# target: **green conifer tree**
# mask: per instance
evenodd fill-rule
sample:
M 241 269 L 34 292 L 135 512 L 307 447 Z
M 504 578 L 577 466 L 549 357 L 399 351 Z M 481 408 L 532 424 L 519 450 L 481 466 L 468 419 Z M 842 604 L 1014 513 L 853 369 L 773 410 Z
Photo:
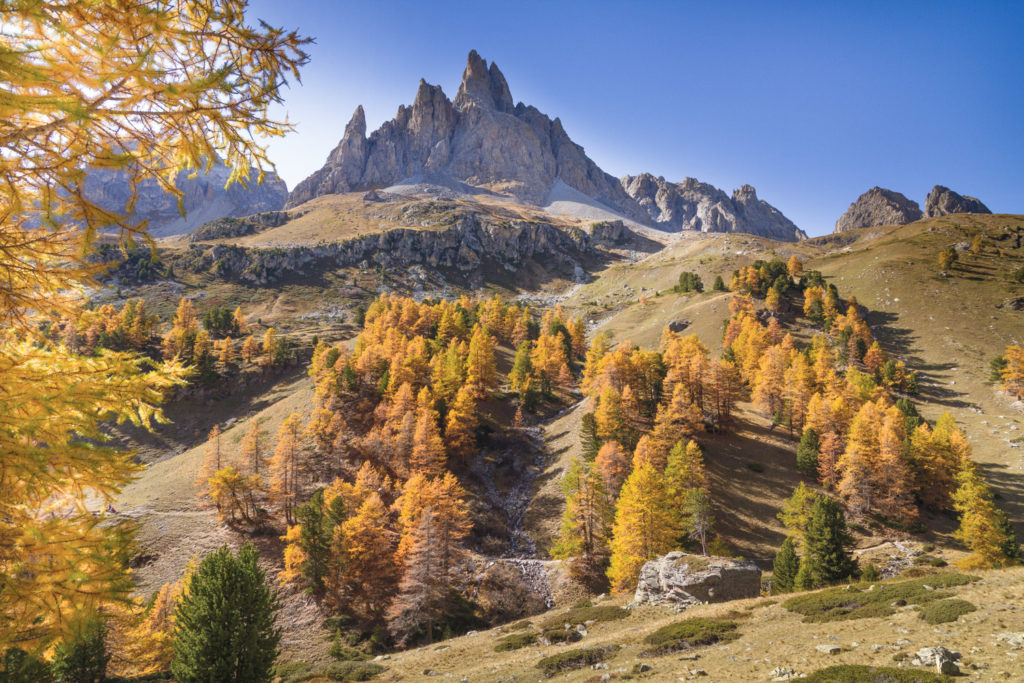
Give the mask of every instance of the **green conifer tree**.
M 271 680 L 273 664 L 277 656 L 281 634 L 274 624 L 279 604 L 277 596 L 267 584 L 264 572 L 257 564 L 258 555 L 255 547 L 248 543 L 234 556 L 226 545 L 208 555 L 200 562 L 176 608 L 173 644 L 174 657 L 171 667 L 175 679 L 181 683 L 197 683 L 211 681 L 222 683 L 263 683 Z
M 813 428 L 807 427 L 804 431 L 797 449 L 797 466 L 800 471 L 806 475 L 817 478 L 818 465 L 819 436 Z
M 852 539 L 847 529 L 844 513 L 839 503 L 829 496 L 818 496 L 812 508 L 805 539 L 805 551 L 804 560 L 807 572 L 807 588 L 814 588 L 838 582 L 857 575 L 857 566 L 847 549 L 852 543 Z
M 774 559 L 773 570 L 772 593 L 787 593 L 793 591 L 797 574 L 799 570 L 799 560 L 796 554 L 794 541 L 792 537 L 787 537 L 782 544 Z
M 581 422 L 580 433 L 583 455 L 586 460 L 593 462 L 596 458 L 599 451 L 603 443 L 597 432 L 597 422 L 593 412 L 588 412 L 583 417 Z

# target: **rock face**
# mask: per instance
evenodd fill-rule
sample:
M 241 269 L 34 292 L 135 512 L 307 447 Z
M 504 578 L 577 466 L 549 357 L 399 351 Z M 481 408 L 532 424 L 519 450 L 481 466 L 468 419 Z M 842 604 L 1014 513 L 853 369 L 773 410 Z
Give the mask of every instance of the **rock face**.
M 443 229 L 425 230 L 398 228 L 345 241 L 306 246 L 254 248 L 223 244 L 192 244 L 174 265 L 196 273 L 210 273 L 228 280 L 258 285 L 274 284 L 290 277 L 305 276 L 319 268 L 362 267 L 408 268 L 419 265 L 435 269 L 453 269 L 464 273 L 502 268 L 511 273 L 539 260 L 549 269 L 569 274 L 583 270 L 579 260 L 596 254 L 591 237 L 582 230 L 560 228 L 547 223 L 523 221 L 490 222 L 476 214 L 465 214 Z
M 681 610 L 693 605 L 756 597 L 760 594 L 761 571 L 754 563 L 727 558 L 692 555 L 681 552 L 673 552 L 644 564 L 632 605 L 651 604 L 669 604 Z
M 472 50 L 454 101 L 450 101 L 440 87 L 421 81 L 412 106 L 400 106 L 395 117 L 367 136 L 363 107 L 356 108 L 343 137 L 323 167 L 294 187 L 287 204 L 293 207 L 320 195 L 380 189 L 401 183 L 430 182 L 449 187 L 454 181 L 509 194 L 527 203 L 544 206 L 560 182 L 626 218 L 657 227 L 679 230 L 696 224 L 703 231 L 749 231 L 790 241 L 806 236 L 773 207 L 758 199 L 752 188 L 744 185 L 731 199 L 712 186 L 702 186 L 703 203 L 693 198 L 692 205 L 701 205 L 700 218 L 695 221 L 698 209 L 678 209 L 671 219 L 641 204 L 648 195 L 631 193 L 628 186 L 601 170 L 569 136 L 558 118 L 551 119 L 532 106 L 514 103 L 507 83 L 497 64 L 489 64 Z
M 969 213 L 990 214 L 991 212 L 979 199 L 968 196 L 964 196 L 944 186 L 935 185 L 927 196 L 925 206 L 925 216 L 930 217 L 936 217 L 958 213 Z
M 723 190 L 689 177 L 678 183 L 671 183 L 662 178 L 645 173 L 635 176 L 625 176 L 620 181 L 624 189 L 639 205 L 646 215 L 656 226 L 671 230 L 694 230 L 704 232 L 738 232 L 751 233 L 786 241 L 794 241 L 806 238 L 806 234 L 775 208 L 757 197 L 755 188 L 745 184 L 729 197 Z
M 139 185 L 137 202 L 132 216 L 134 220 L 148 220 L 150 233 L 155 236 L 165 236 L 190 232 L 205 223 L 219 218 L 243 216 L 282 209 L 289 194 L 285 182 L 274 175 L 268 175 L 262 185 L 250 180 L 248 189 L 237 182 L 225 189 L 230 170 L 219 162 L 210 172 L 190 179 L 187 172 L 181 172 L 176 179 L 176 186 L 184 192 L 184 206 L 186 213 L 183 218 L 178 210 L 177 198 L 161 189 L 155 181 L 145 181 Z M 108 210 L 123 212 L 130 195 L 127 177 L 123 172 L 99 170 L 89 173 L 85 182 L 86 196 Z
M 836 222 L 835 233 L 854 229 L 890 225 L 901 225 L 920 220 L 923 216 L 919 205 L 900 193 L 875 186 L 861 195 Z

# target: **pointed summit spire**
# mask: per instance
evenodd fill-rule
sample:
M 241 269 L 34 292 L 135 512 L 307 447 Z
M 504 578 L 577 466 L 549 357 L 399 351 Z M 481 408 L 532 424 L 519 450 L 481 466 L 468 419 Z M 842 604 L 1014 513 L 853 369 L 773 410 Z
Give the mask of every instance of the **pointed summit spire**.
M 500 70 L 492 63 L 489 70 L 486 60 L 480 57 L 476 50 L 471 50 L 467 59 L 467 63 L 459 90 L 455 100 L 455 107 L 461 110 L 473 103 L 482 108 L 500 111 L 506 113 L 512 113 L 514 105 L 507 83 Z

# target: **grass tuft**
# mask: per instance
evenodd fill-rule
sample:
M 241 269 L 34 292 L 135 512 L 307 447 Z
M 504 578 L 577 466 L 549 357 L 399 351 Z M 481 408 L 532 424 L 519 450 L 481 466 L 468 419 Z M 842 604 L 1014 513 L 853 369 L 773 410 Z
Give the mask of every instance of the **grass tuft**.
M 536 643 L 538 638 L 537 633 L 517 633 L 500 638 L 494 648 L 495 652 L 513 651 Z

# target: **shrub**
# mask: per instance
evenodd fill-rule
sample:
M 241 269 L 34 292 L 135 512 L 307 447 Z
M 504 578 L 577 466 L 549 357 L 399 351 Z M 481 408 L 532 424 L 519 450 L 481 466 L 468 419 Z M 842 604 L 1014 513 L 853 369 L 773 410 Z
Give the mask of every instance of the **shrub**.
M 655 647 L 641 653 L 641 656 L 659 656 L 682 650 L 708 645 L 736 638 L 737 623 L 731 621 L 691 618 L 661 628 L 646 637 L 644 642 Z
M 680 274 L 678 283 L 675 288 L 675 292 L 685 293 L 693 291 L 698 292 L 703 292 L 703 284 L 699 275 L 692 272 L 684 272 Z
M 370 654 L 356 648 L 347 645 L 339 639 L 336 639 L 329 651 L 330 656 L 338 660 L 345 661 L 366 661 L 372 658 Z
M 538 637 L 536 633 L 519 633 L 502 637 L 498 641 L 494 648 L 494 652 L 502 652 L 516 650 L 536 643 Z
M 368 681 L 385 671 L 385 667 L 379 664 L 368 662 L 340 662 L 328 666 L 325 672 L 326 676 L 331 680 L 338 681 Z
M 559 628 L 552 628 L 543 631 L 540 636 L 552 644 L 573 643 L 582 640 L 582 634 L 574 628 L 567 629 Z
M 624 618 L 630 614 L 628 610 L 614 606 L 595 606 L 582 608 L 574 608 L 563 614 L 552 617 L 542 623 L 541 628 L 546 629 L 559 628 L 566 624 L 573 626 L 591 621 L 610 621 Z
M 923 605 L 932 601 L 950 597 L 950 593 L 940 590 L 977 581 L 978 577 L 951 573 L 935 575 L 901 582 L 875 584 L 875 590 L 868 590 L 869 585 L 865 583 L 849 586 L 836 587 L 789 599 L 783 605 L 786 609 L 804 615 L 804 622 L 823 622 L 887 616 L 896 612 L 893 603 Z M 933 590 L 924 589 L 925 584 Z
M 4 652 L 0 660 L 0 681 L 12 683 L 49 683 L 53 680 L 49 667 L 46 662 L 19 648 L 10 648 Z
M 960 599 L 944 599 L 934 601 L 927 604 L 920 608 L 921 618 L 932 625 L 956 621 L 961 615 L 976 611 L 977 608 L 970 602 Z
M 546 657 L 537 662 L 537 668 L 541 669 L 545 675 L 550 678 L 561 672 L 576 670 L 602 662 L 616 648 L 612 646 L 604 648 L 592 648 L 572 650 Z
M 868 564 L 866 568 L 862 572 L 861 577 L 863 581 L 868 583 L 878 581 L 880 577 L 877 568 L 872 564 Z
M 528 629 L 533 626 L 532 622 L 528 620 L 522 620 L 515 623 L 508 625 L 504 626 L 501 630 L 502 632 L 509 633 L 516 631 L 520 631 Z
M 808 683 L 939 683 L 953 680 L 947 677 L 918 669 L 907 670 L 891 667 L 877 667 L 861 665 L 851 665 L 843 664 L 830 667 L 813 672 L 802 680 Z

